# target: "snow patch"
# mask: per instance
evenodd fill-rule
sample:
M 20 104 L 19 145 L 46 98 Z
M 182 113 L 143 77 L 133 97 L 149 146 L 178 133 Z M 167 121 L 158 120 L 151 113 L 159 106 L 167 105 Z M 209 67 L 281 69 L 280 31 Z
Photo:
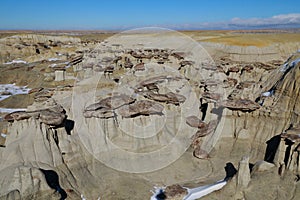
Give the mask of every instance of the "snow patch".
M 54 63 L 48 66 L 51 67 L 52 67 L 52 68 L 57 66 L 60 65 L 66 65 L 65 68 L 69 68 L 71 66 L 69 62 L 65 62 L 61 63 Z
M 158 195 L 164 192 L 164 188 L 160 187 L 154 187 L 154 192 L 152 189 L 151 191 L 153 194 L 150 199 L 151 200 L 160 200 L 157 198 L 157 194 Z
M 297 59 L 293 61 L 292 61 L 290 65 L 293 67 L 294 67 L 300 62 L 300 58 Z
M 0 101 L 1 101 L 13 95 L 20 94 L 28 94 L 28 93 L 30 90 L 31 89 L 26 87 L 28 86 L 20 86 L 22 87 L 17 86 L 14 84 L 0 84 Z
M 294 67 L 300 62 L 300 58 L 298 58 L 294 60 L 289 63 L 285 63 L 280 70 L 281 72 L 285 72 L 289 69 Z
M 281 72 L 285 72 L 288 68 L 289 67 L 289 63 L 285 63 L 280 70 Z
M 268 97 L 269 97 L 273 95 L 274 94 L 274 90 L 270 90 L 261 94 L 263 95 L 261 96 Z
M 86 200 L 84 196 L 82 195 L 84 194 L 81 194 L 81 198 L 82 200 Z
M 219 190 L 225 186 L 227 182 L 228 181 L 222 180 L 213 184 L 199 187 L 191 189 L 188 189 L 188 195 L 185 196 L 183 200 L 194 200 L 202 197 L 215 191 Z
M 267 97 L 271 96 L 271 92 L 268 91 L 263 93 L 262 92 L 262 96 Z
M 27 62 L 22 60 L 12 60 L 14 61 L 3 63 L 5 64 L 9 65 L 7 64 L 21 63 L 27 64 Z
M 56 58 L 49 58 L 48 61 L 52 62 L 53 61 L 57 61 L 61 59 Z
M 228 182 L 224 180 L 220 180 L 213 184 L 202 186 L 195 188 L 189 189 L 191 188 L 186 188 L 188 192 L 188 194 L 182 199 L 185 200 L 195 200 L 207 195 L 215 191 L 222 189 L 227 183 Z M 150 200 L 161 200 L 157 198 L 157 194 L 158 195 L 164 192 L 164 188 L 160 187 L 154 187 L 154 191 L 150 191 L 153 193 Z
M 0 113 L 11 113 L 19 111 L 25 111 L 28 109 L 22 108 L 0 108 Z
M 66 69 L 72 66 L 68 63 L 67 64 L 65 67 Z
M 6 138 L 7 135 L 3 133 L 1 133 L 1 136 L 4 138 Z

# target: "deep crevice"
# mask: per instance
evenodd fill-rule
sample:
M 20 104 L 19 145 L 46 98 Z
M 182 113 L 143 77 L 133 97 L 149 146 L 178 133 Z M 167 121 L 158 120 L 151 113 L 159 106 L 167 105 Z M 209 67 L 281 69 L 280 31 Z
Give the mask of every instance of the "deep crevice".
M 68 196 L 64 189 L 62 188 L 61 187 L 59 183 L 59 177 L 57 173 L 53 170 L 46 170 L 39 168 L 39 169 L 44 175 L 47 183 L 49 187 L 53 189 L 57 192 L 59 192 L 61 196 L 60 200 L 65 200 L 67 197 Z
M 201 120 L 204 121 L 205 119 L 208 107 L 208 103 L 202 103 L 202 99 L 200 99 L 201 107 L 200 105 L 200 110 L 202 114 L 202 116 Z
M 274 161 L 275 156 L 281 140 L 281 136 L 280 135 L 276 135 L 266 142 L 267 144 L 267 145 L 265 153 L 264 161 L 271 163 L 275 162 Z
M 68 135 L 71 135 L 71 131 L 74 129 L 75 121 L 67 119 L 66 119 L 64 123 L 64 127 Z
M 231 162 L 228 162 L 224 168 L 226 173 L 226 177 L 223 179 L 226 181 L 230 180 L 237 172 L 237 170 Z
M 285 140 L 286 143 L 285 144 L 287 145 L 284 159 L 285 166 L 287 167 L 289 162 L 291 150 L 291 148 L 294 143 L 288 140 Z

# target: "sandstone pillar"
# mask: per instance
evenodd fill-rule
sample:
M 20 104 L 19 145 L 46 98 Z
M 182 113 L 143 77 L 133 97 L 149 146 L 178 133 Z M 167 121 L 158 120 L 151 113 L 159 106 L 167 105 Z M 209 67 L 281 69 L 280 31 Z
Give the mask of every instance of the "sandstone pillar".
M 56 70 L 55 73 L 55 81 L 64 81 L 65 79 L 65 71 L 63 70 Z
M 242 159 L 239 163 L 237 178 L 237 187 L 241 189 L 246 189 L 250 181 L 250 175 L 249 162 L 249 158 L 250 157 L 246 156 L 242 158 Z
M 279 169 L 279 173 L 281 176 L 284 172 L 286 168 L 284 161 L 285 156 L 286 152 L 286 147 L 285 143 L 284 138 L 281 138 L 281 140 L 279 146 L 275 155 L 274 162 L 274 163 Z

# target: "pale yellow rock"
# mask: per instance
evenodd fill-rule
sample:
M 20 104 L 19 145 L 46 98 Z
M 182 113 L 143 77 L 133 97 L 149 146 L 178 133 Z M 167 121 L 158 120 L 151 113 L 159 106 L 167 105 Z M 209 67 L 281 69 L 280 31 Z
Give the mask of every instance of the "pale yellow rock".
M 251 179 L 250 176 L 249 162 L 249 158 L 248 156 L 244 156 L 239 163 L 239 165 L 237 175 L 237 187 L 241 189 L 242 190 L 247 188 Z
M 252 169 L 252 172 L 251 173 L 261 172 L 270 170 L 276 166 L 272 163 L 269 163 L 265 161 L 257 161 L 254 165 Z
M 56 56 L 56 51 L 64 53 L 63 59 L 73 58 L 75 49 L 85 49 L 83 62 L 72 67 L 76 73 L 76 82 L 73 88 L 68 91 L 53 89 L 53 96 L 46 101 L 36 102 L 27 109 L 31 111 L 53 107 L 56 103 L 61 104 L 67 113 L 68 119 L 74 121 L 74 128 L 67 133 L 65 126 L 53 128 L 32 118 L 8 124 L 8 129 L 5 148 L 0 147 L 0 176 L 3 183 L 0 189 L 1 199 L 51 199 L 60 198 L 58 194 L 52 195 L 55 190 L 49 189 L 37 168 L 54 169 L 60 177 L 61 186 L 68 192 L 68 199 L 80 199 L 80 193 L 88 199 L 131 199 L 149 199 L 151 194 L 149 190 L 155 185 L 172 185 L 178 183 L 186 183 L 195 186 L 200 182 L 209 184 L 225 177 L 224 167 L 227 162 L 231 162 L 236 166 L 240 163 L 237 179 L 233 179 L 221 190 L 212 194 L 210 199 L 291 199 L 291 191 L 295 191 L 295 198 L 299 197 L 294 179 L 288 170 L 300 169 L 296 162 L 297 153 L 294 152 L 290 167 L 281 179 L 278 175 L 278 167 L 284 163 L 286 145 L 282 141 L 274 161 L 275 167 L 262 161 L 256 164 L 250 182 L 249 162 L 253 163 L 263 159 L 266 149 L 266 141 L 286 130 L 292 124 L 300 123 L 299 65 L 290 70 L 280 82 L 282 75 L 274 60 L 284 61 L 288 55 L 298 49 L 299 44 L 288 44 L 263 48 L 253 47 L 239 47 L 206 43 L 202 44 L 215 56 L 215 63 L 210 60 L 205 50 L 199 47 L 195 48 L 197 53 L 192 52 L 191 40 L 182 46 L 183 37 L 176 38 L 172 33 L 154 41 L 148 34 L 131 34 L 118 36 L 100 44 L 94 50 L 95 44 L 81 44 L 79 39 L 66 37 L 36 36 L 29 35 L 7 38 L 0 41 L 1 61 L 6 62 L 19 56 L 27 62 L 38 61 Z M 139 101 L 146 98 L 135 90 L 137 85 L 149 78 L 158 76 L 167 76 L 156 85 L 161 94 L 173 93 L 184 96 L 186 100 L 176 105 L 160 102 L 164 108 L 161 115 L 126 117 L 119 115 L 109 119 L 90 118 L 86 119 L 83 115 L 84 108 L 106 97 L 115 94 L 126 94 L 132 96 Z M 193 151 L 189 146 L 192 142 L 191 137 L 198 130 L 186 125 L 186 117 L 194 115 L 204 117 L 205 124 L 214 120 L 218 121 L 215 131 L 201 139 L 199 148 L 205 150 L 207 159 L 197 159 L 192 156 Z M 134 65 L 138 64 L 138 60 L 126 52 L 156 48 L 170 53 L 169 58 L 162 64 L 157 64 L 158 58 L 144 59 L 145 71 L 134 72 L 130 69 L 124 69 L 119 65 L 124 63 L 126 55 Z M 276 90 L 274 95 L 265 98 L 265 102 L 258 106 L 255 104 L 255 111 L 249 110 L 240 111 L 224 108 L 220 109 L 220 101 L 227 100 L 248 99 L 253 102 L 273 86 Z M 19 52 L 12 45 L 21 39 L 27 43 L 43 42 L 48 45 L 49 39 L 62 42 L 60 49 L 47 49 L 37 56 L 34 48 L 25 47 Z M 116 55 L 123 57 L 114 64 L 115 70 L 112 74 L 105 74 L 92 67 L 106 59 L 106 63 Z M 194 66 L 185 66 L 178 70 L 180 61 L 170 54 L 176 50 L 186 52 L 184 60 L 196 60 Z M 207 111 L 200 112 L 200 99 L 207 94 L 207 89 L 212 94 L 220 94 L 220 99 L 205 100 L 201 103 L 207 103 Z M 55 73 L 46 69 L 44 77 L 52 84 Z M 69 74 L 59 74 L 57 80 L 72 78 L 72 70 Z M 237 81 L 233 87 L 223 82 L 229 78 L 233 78 Z M 241 71 L 247 65 L 251 66 L 248 71 Z M 293 56 L 289 62 L 299 57 L 299 53 Z M 170 77 L 181 77 L 177 80 L 171 80 Z M 240 161 L 242 155 L 250 156 Z M 225 74 L 231 68 L 232 73 Z M 238 73 L 234 71 L 235 67 L 239 69 Z M 40 70 L 38 66 L 32 70 Z M 241 193 L 240 188 L 246 189 Z M 89 63 L 94 64 L 87 68 Z

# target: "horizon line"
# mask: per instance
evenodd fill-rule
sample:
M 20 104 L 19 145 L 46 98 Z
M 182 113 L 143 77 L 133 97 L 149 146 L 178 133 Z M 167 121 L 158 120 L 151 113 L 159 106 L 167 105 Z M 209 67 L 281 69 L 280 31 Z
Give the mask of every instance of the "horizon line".
M 168 30 L 181 31 L 257 31 L 261 30 L 261 31 L 284 30 L 288 31 L 295 30 L 299 30 L 300 32 L 300 27 L 280 27 L 258 28 L 260 27 L 255 28 L 251 27 L 247 28 L 234 28 L 230 29 L 226 28 L 179 28 L 174 28 L 158 27 L 150 26 L 148 27 L 137 27 L 133 28 L 115 29 L 79 29 L 81 28 L 75 29 L 77 28 L 71 29 L 21 29 L 1 29 L 0 27 L 0 32 L 10 32 L 8 31 L 15 32 L 20 32 L 22 31 L 27 32 L 25 31 L 32 32 L 36 32 L 51 31 L 56 32 L 54 31 L 60 32 L 64 31 L 69 32 L 84 32 L 88 31 L 103 32 L 116 32 L 132 30 L 136 29 L 151 28 L 159 28 Z

